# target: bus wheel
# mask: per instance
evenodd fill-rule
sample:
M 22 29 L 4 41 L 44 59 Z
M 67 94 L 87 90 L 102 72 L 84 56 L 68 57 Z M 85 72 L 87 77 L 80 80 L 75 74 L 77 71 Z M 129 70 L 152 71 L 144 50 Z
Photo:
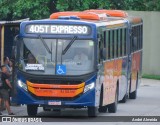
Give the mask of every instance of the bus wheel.
M 91 117 L 96 117 L 98 113 L 96 112 L 98 112 L 97 107 L 93 107 L 95 106 L 91 107 L 88 107 L 88 116 Z
M 126 103 L 128 97 L 127 93 L 126 93 L 121 101 L 118 102 L 122 103 Z
M 132 99 L 136 99 L 137 97 L 137 87 L 136 90 L 134 92 L 130 93 L 129 94 L 129 98 Z
M 137 88 L 138 80 L 138 76 L 137 74 L 136 86 L 136 90 L 130 93 L 129 94 L 129 99 L 136 99 L 137 97 Z
M 115 102 L 111 104 L 108 105 L 108 112 L 111 113 L 116 113 L 117 109 L 118 101 L 118 87 L 116 90 L 115 98 Z
M 38 107 L 37 105 L 27 105 L 27 110 L 28 116 L 36 116 L 37 115 Z
M 106 113 L 107 111 L 107 106 L 100 106 L 98 110 L 100 113 Z

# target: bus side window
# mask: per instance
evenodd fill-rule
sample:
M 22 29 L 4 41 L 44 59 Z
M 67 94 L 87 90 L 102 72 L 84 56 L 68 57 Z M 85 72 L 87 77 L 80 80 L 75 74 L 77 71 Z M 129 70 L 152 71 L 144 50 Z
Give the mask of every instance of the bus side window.
M 116 33 L 116 56 L 119 57 L 119 33 L 118 35 L 119 31 L 117 28 Z
M 143 32 L 143 28 L 141 24 L 140 27 L 140 49 L 142 49 L 142 42 Z
M 103 49 L 104 47 L 103 52 L 103 56 L 106 56 L 104 58 L 105 61 L 107 58 L 107 53 L 106 49 L 107 45 L 106 47 L 107 42 L 106 44 L 107 38 L 107 31 L 104 31 L 103 34 Z M 105 51 L 104 52 L 104 50 L 105 50 Z M 105 55 L 104 55 L 104 54 L 105 54 Z
M 137 27 L 135 27 L 137 26 L 133 27 L 133 47 L 134 51 L 133 49 L 134 53 L 137 49 L 137 41 L 138 43 L 137 39 L 138 41 L 137 34 Z
M 114 52 L 115 50 L 114 51 L 115 46 L 114 42 L 115 43 L 114 39 L 115 41 L 114 36 L 114 30 L 112 30 L 112 42 L 111 40 L 112 46 L 112 58 L 114 58 Z
M 139 50 L 139 42 L 140 44 L 139 35 L 139 26 L 137 26 L 137 50 Z
M 134 40 L 135 36 L 135 27 L 132 27 L 132 52 L 136 51 L 135 50 Z
M 136 31 L 136 43 L 135 41 L 136 45 L 136 52 L 138 49 L 138 26 L 134 27 L 136 28 L 135 31 L 136 29 L 135 33 Z
M 125 54 L 124 51 L 125 47 L 123 46 L 125 46 L 124 42 L 125 44 L 124 40 L 125 42 L 125 29 L 123 27 L 122 32 L 122 56 L 126 55 Z
M 111 31 L 108 31 L 108 36 L 107 47 L 108 59 L 112 58 L 111 57 L 111 43 L 110 45 L 111 37 Z
M 126 32 L 127 34 L 127 29 L 125 27 L 124 32 L 124 53 L 125 57 L 126 55 L 127 50 L 126 52 L 127 47 L 125 46 L 127 46 L 126 43 L 127 38 L 125 37 L 127 37 Z
M 118 57 L 120 57 L 120 29 L 118 29 L 117 31 L 118 35 L 117 33 L 118 41 Z
M 112 38 L 113 31 L 111 29 L 110 34 L 110 38 L 109 42 L 110 46 L 110 59 L 112 59 L 113 55 L 112 56 L 113 52 L 112 54 L 113 49 L 112 45 L 113 47 L 112 42 L 112 40 L 113 36 Z
M 114 37 L 115 41 L 115 56 L 117 59 L 118 55 L 118 30 L 115 30 L 115 39 Z
M 104 48 L 106 48 L 106 40 L 107 34 L 106 36 L 106 31 L 104 31 L 103 34 L 104 39 L 103 42 L 104 46 L 103 44 Z
M 108 55 L 109 52 L 108 51 L 109 49 L 108 48 L 109 36 L 109 31 L 105 31 L 105 42 L 106 54 L 106 58 L 107 60 L 109 56 Z
M 123 34 L 122 33 L 122 29 L 120 29 L 120 58 L 122 55 L 122 42 L 123 38 L 122 40 Z

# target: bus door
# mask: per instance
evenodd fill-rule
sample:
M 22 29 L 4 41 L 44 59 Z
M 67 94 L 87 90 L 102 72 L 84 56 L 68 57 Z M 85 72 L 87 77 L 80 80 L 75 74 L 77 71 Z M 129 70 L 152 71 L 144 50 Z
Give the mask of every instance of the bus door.
M 11 83 L 13 87 L 11 94 L 13 97 L 15 94 L 15 90 L 16 84 L 13 82 L 15 82 L 15 78 L 14 80 L 16 73 L 15 68 L 14 64 L 15 64 L 13 53 L 13 48 L 15 45 L 13 44 L 15 44 L 14 40 L 15 36 L 19 34 L 19 30 L 20 24 L 21 22 L 29 20 L 29 18 L 26 19 L 14 21 L 0 21 L 0 54 L 1 52 L 0 57 L 0 65 L 3 65 L 4 63 L 4 56 L 6 56 L 10 58 L 11 60 L 12 58 L 12 64 L 13 68 L 12 71 Z

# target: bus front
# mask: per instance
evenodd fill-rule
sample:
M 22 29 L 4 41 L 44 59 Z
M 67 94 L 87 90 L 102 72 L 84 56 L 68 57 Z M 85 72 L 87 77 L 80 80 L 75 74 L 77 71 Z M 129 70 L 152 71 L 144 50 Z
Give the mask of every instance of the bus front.
M 88 107 L 88 114 L 93 115 L 96 108 L 99 105 L 96 101 L 96 81 L 97 77 L 96 70 L 97 61 L 96 52 L 96 37 L 95 32 L 96 30 L 95 25 L 79 21 L 65 21 L 56 19 L 58 20 L 50 20 L 36 21 L 24 22 L 21 24 L 20 31 L 19 39 L 17 43 L 17 52 L 16 59 L 18 63 L 17 78 L 17 95 L 18 103 L 23 104 L 27 104 L 28 115 L 37 115 L 37 107 L 41 105 L 44 109 L 57 108 L 65 108 L 69 107 L 74 108 L 74 107 L 79 108 Z

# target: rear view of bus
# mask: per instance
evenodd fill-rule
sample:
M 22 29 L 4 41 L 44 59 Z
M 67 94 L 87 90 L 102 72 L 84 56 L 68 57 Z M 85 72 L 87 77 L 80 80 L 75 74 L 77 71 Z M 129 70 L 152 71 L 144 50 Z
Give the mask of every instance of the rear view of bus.
M 104 63 L 106 58 L 102 59 L 102 58 L 107 55 L 105 49 L 101 45 L 102 39 L 99 31 L 104 29 L 108 32 L 107 26 L 112 28 L 114 26 L 108 26 L 114 24 L 118 27 L 119 25 L 114 23 L 118 22 L 123 23 L 126 28 L 126 36 L 125 40 L 129 40 L 129 26 L 127 21 L 121 18 L 111 18 L 108 20 L 106 15 L 87 12 L 65 12 L 52 14 L 49 20 L 41 20 L 29 21 L 21 23 L 19 38 L 17 42 L 17 52 L 16 56 L 17 68 L 17 102 L 21 104 L 26 104 L 29 117 L 37 115 L 37 110 L 40 105 L 45 110 L 67 108 L 88 108 L 88 116 L 97 116 L 97 109 L 101 106 L 100 111 L 105 112 L 107 109 L 111 112 L 116 112 L 118 101 L 125 97 L 128 91 L 128 83 L 127 79 L 129 79 L 127 74 L 129 70 L 127 68 L 129 60 L 127 55 L 130 51 L 126 51 L 125 62 L 125 66 L 122 66 L 123 63 L 119 63 L 120 67 L 127 67 L 122 71 L 120 68 L 119 76 L 114 77 L 117 79 L 124 75 L 126 80 L 119 80 L 124 83 L 117 84 L 117 80 L 110 80 L 116 83 L 111 84 L 108 80 L 105 84 L 104 77 L 108 78 L 107 74 L 104 73 L 105 67 Z M 105 89 L 105 87 L 110 87 L 109 89 Z M 104 19 L 104 23 L 100 21 Z M 109 75 L 116 75 L 114 73 Z M 127 42 L 124 43 L 128 46 Z M 111 22 L 115 20 L 115 22 Z

